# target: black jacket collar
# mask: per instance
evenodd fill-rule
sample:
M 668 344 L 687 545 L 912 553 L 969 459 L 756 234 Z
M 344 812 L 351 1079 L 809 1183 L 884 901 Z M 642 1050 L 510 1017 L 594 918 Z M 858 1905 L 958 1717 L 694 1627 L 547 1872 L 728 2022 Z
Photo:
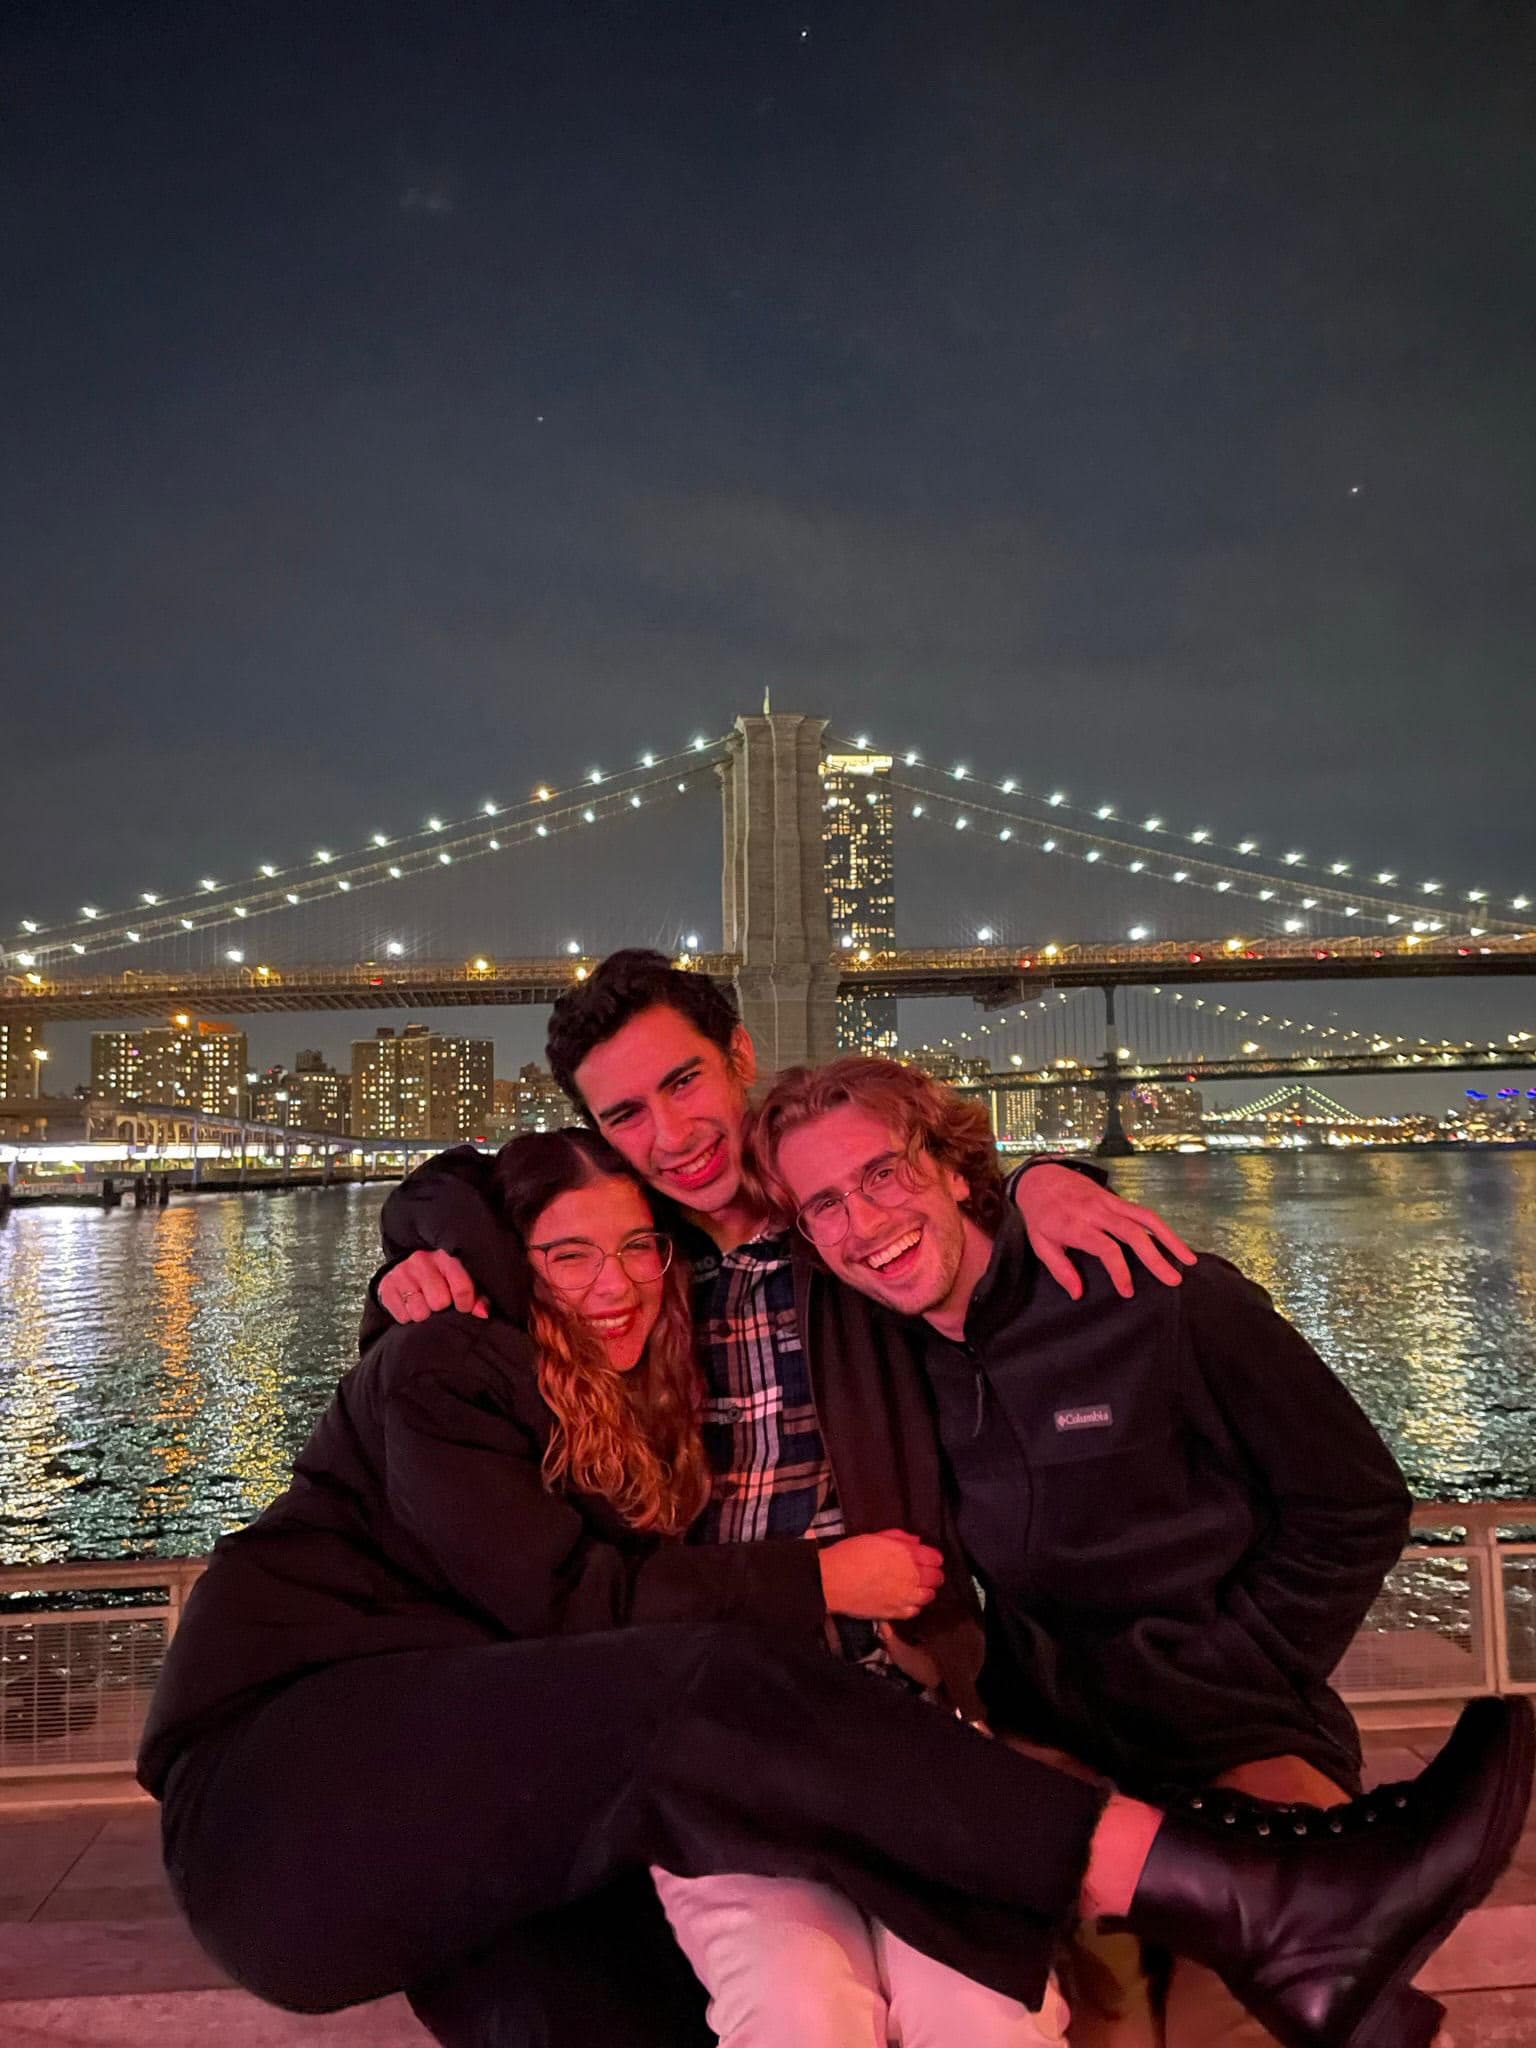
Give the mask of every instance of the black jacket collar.
M 1039 1261 L 1031 1248 L 1023 1222 L 1015 1206 L 1010 1202 L 996 1233 L 988 1266 L 972 1297 L 965 1320 L 964 1343 L 970 1348 L 982 1348 L 1007 1328 L 1029 1304 L 1039 1277 Z

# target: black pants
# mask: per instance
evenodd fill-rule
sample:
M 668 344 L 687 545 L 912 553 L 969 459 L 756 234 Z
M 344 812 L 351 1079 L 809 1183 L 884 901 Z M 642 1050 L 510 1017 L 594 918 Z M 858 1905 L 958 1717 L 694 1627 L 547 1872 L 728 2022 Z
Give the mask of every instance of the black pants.
M 839 1888 L 913 1945 L 1008 1995 L 1039 2004 L 1056 1929 L 1073 1910 L 1100 1801 L 1093 1788 L 1025 1759 L 833 1657 L 741 1628 L 680 1626 L 358 1660 L 299 1680 L 187 1752 L 166 1786 L 165 1845 L 172 1884 L 197 1937 L 235 1979 L 276 2005 L 323 2012 L 417 1986 L 448 2011 L 454 1970 L 479 1969 L 532 1918 L 585 1899 L 654 1862 L 686 1876 L 729 1871 L 819 1879 Z
M 590 1897 L 517 1923 L 485 1950 L 455 1962 L 436 1978 L 410 1989 L 411 2007 L 443 2048 L 716 2048 L 716 2036 L 706 2022 L 707 1997 L 673 1936 L 649 1876 L 637 1870 Z

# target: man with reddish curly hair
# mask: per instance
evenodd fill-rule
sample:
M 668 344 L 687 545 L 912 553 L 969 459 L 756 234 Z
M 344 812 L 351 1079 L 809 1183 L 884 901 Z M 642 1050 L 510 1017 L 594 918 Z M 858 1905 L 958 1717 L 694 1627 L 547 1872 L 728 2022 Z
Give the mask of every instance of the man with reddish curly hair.
M 1407 1536 L 1409 1498 L 1393 1459 L 1349 1394 L 1260 1289 L 1223 1260 L 1204 1254 L 1178 1287 L 1120 1295 L 1093 1269 L 1077 1303 L 1040 1264 L 1008 1199 L 984 1109 L 897 1062 L 858 1057 L 783 1073 L 754 1114 L 747 1163 L 832 1276 L 922 1329 L 922 1361 L 960 1546 L 985 1597 L 986 1659 L 978 1688 L 992 1726 L 1144 1795 L 1217 1784 L 1272 1799 L 1330 1805 L 1359 1787 L 1360 1747 L 1352 1718 L 1328 1682 Z M 1167 1986 L 1164 2039 L 1178 2048 L 1267 2040 L 1210 1975 L 1180 1963 Z M 883 1390 L 849 1383 L 861 1364 L 853 1352 L 840 1361 L 842 1407 L 866 1406 L 877 1459 Z M 903 1472 L 922 1467 L 910 1427 L 889 1455 Z

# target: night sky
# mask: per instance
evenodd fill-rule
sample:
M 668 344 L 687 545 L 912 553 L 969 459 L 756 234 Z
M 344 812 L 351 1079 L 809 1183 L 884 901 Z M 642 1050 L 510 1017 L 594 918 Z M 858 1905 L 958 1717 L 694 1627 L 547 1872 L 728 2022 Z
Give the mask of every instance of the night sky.
M 0 944 L 26 915 L 47 919 L 392 827 L 724 730 L 763 696 L 940 759 L 1006 761 L 1024 781 L 1471 887 L 1536 892 L 1536 8 L 1512 4 L 982 4 L 982 0 L 697 4 L 81 4 L 12 0 L 0 27 Z M 587 855 L 521 883 L 529 951 L 569 924 L 589 943 L 655 937 L 674 918 L 717 932 L 716 826 L 707 816 L 636 844 L 612 883 Z M 1320 993 L 1301 1014 L 1481 1037 L 1536 1023 L 1536 989 L 1509 982 Z M 983 866 L 945 908 L 907 888 L 900 935 L 913 944 L 1039 901 L 1050 875 Z M 254 1025 L 260 1062 L 370 1030 L 362 1017 Z M 538 1048 L 538 1017 L 489 1015 L 505 1066 Z

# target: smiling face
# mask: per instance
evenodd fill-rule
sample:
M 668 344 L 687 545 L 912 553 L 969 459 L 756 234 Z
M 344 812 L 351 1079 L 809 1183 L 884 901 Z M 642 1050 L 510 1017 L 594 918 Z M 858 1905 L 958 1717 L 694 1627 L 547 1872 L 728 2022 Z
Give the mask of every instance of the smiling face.
M 597 1129 L 646 1181 L 707 1221 L 737 1206 L 742 1196 L 742 1139 L 747 1090 L 754 1072 L 751 1040 L 739 1029 L 730 1052 L 708 1039 L 679 1011 L 660 1004 L 639 1013 L 589 1053 L 575 1072 L 576 1085 Z
M 848 1230 L 839 1240 L 817 1247 L 832 1274 L 904 1316 L 925 1316 L 946 1326 L 960 1321 L 990 1256 L 989 1240 L 958 1206 L 968 1193 L 963 1177 L 924 1158 L 921 1181 L 902 1187 L 896 1206 L 887 1206 L 864 1192 L 865 1177 L 893 1169 L 910 1178 L 903 1135 L 867 1110 L 846 1103 L 787 1131 L 777 1146 L 776 1173 L 800 1212 L 838 1195 L 846 1198 Z
M 527 1234 L 542 1300 L 598 1340 L 610 1369 L 625 1373 L 639 1363 L 657 1321 L 663 1298 L 664 1279 L 634 1280 L 617 1255 L 627 1248 L 638 1252 L 654 1235 L 655 1223 L 643 1191 L 629 1178 L 604 1178 L 559 1194 L 539 1213 Z M 597 1277 L 586 1286 L 579 1285 L 584 1266 L 590 1266 L 593 1246 L 608 1254 Z

